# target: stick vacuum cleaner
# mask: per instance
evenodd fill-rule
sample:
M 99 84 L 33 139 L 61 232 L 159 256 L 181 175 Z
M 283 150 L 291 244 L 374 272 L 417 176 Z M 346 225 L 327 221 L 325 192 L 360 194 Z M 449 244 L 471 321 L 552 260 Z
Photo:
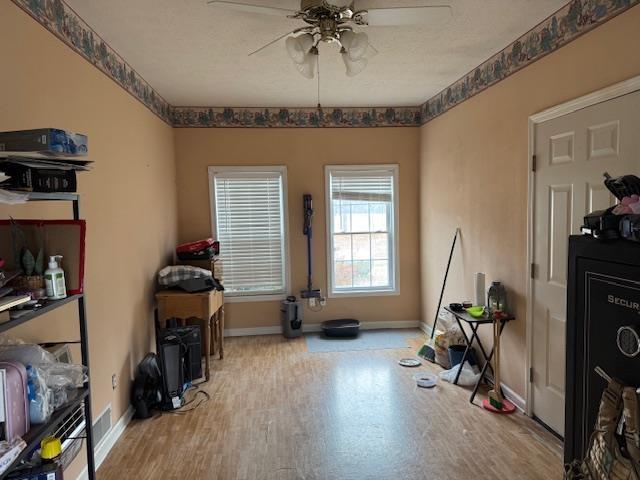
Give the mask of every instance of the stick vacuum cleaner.
M 312 239 L 312 225 L 313 211 L 312 196 L 308 194 L 303 195 L 304 219 L 304 225 L 303 232 L 307 239 L 308 272 L 307 281 L 307 288 L 301 292 L 301 298 L 308 299 L 310 307 L 313 307 L 317 301 L 324 306 L 324 300 L 320 289 L 313 288 Z M 349 319 L 340 319 L 321 322 L 321 329 L 326 336 L 335 337 L 352 337 L 358 335 L 360 324 L 359 320 Z
M 307 279 L 307 288 L 301 292 L 301 298 L 306 299 L 322 299 L 322 297 L 320 289 L 313 289 L 313 283 L 312 270 L 313 266 L 312 261 L 312 221 L 313 213 L 312 196 L 309 194 L 303 194 L 304 222 L 303 233 L 307 238 L 307 268 L 308 272 Z

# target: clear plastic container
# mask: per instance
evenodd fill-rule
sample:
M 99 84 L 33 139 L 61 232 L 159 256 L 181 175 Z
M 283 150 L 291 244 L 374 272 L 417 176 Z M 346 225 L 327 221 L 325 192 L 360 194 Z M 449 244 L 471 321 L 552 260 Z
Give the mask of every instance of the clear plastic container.
M 487 306 L 489 311 L 489 315 L 493 315 L 494 312 L 498 311 L 507 312 L 507 293 L 505 288 L 500 282 L 494 281 L 488 291 L 487 302 Z

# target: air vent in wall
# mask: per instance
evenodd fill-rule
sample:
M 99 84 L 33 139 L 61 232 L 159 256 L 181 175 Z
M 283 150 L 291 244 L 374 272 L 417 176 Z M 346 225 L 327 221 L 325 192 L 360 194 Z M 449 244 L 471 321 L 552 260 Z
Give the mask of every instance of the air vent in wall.
M 94 423 L 93 429 L 94 445 L 95 446 L 99 445 L 100 443 L 108 433 L 110 430 L 112 425 L 111 422 L 111 404 L 106 409 L 98 418 Z

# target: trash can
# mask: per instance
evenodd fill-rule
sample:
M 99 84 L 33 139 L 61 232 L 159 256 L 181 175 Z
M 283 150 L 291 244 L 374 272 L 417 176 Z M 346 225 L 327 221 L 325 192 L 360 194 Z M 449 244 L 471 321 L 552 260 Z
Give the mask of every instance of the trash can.
M 450 363 L 452 368 L 459 364 L 462 360 L 462 358 L 466 349 L 466 345 L 453 345 L 448 347 L 448 351 Z M 471 349 L 468 356 L 467 361 L 468 364 L 473 367 L 477 364 L 475 357 L 474 351 L 475 350 Z
M 302 315 L 303 308 L 300 302 L 296 301 L 296 297 L 291 296 L 281 302 L 281 316 L 283 336 L 286 338 L 295 338 L 302 335 L 302 323 L 303 313 Z

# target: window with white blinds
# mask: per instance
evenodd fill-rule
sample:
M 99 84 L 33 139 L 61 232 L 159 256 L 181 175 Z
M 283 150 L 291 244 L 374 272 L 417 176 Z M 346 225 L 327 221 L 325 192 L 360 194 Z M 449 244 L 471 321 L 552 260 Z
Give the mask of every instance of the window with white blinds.
M 217 239 L 220 243 L 220 253 L 226 297 L 253 297 L 267 295 L 286 295 L 288 291 L 286 228 L 286 169 L 282 167 L 255 168 L 239 167 L 210 167 L 210 176 L 212 192 L 214 229 Z
M 397 230 L 397 185 L 398 165 L 381 165 L 361 166 L 330 166 L 326 167 L 327 193 L 327 209 L 330 218 L 327 223 L 329 252 L 328 258 L 329 288 L 330 295 L 334 296 L 360 294 L 398 294 L 398 274 L 396 234 Z

